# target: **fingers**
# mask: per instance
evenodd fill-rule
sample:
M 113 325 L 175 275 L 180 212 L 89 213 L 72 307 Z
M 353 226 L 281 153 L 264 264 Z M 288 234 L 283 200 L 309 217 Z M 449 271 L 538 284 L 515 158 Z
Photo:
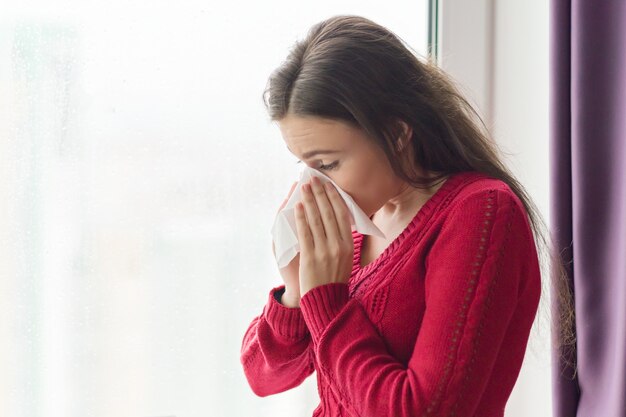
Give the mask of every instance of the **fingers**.
M 320 243 L 325 236 L 324 228 L 315 199 L 310 182 L 302 185 L 302 198 L 303 208 L 302 212 L 308 225 L 310 236 L 313 242 L 313 246 Z
M 324 230 L 329 242 L 338 242 L 341 238 L 339 231 L 337 215 L 338 215 L 328 196 L 329 191 L 326 185 L 330 185 L 332 188 L 332 184 L 329 182 L 325 185 L 320 180 L 313 186 L 315 197 L 320 214 L 323 221 Z
M 306 215 L 314 241 L 315 245 L 326 242 L 337 242 L 341 240 L 338 224 L 334 207 L 329 200 L 326 188 L 318 178 L 313 178 L 310 183 L 311 191 L 307 193 L 305 190 L 303 198 L 305 202 Z
M 342 240 L 349 242 L 352 241 L 352 233 L 350 215 L 349 210 L 345 202 L 335 187 L 329 182 L 330 189 L 326 193 L 335 213 L 337 219 L 339 234 Z
M 298 202 L 295 206 L 295 215 L 297 234 L 301 252 L 309 253 L 314 249 L 313 239 L 309 225 L 305 213 L 307 204 L 303 202 Z

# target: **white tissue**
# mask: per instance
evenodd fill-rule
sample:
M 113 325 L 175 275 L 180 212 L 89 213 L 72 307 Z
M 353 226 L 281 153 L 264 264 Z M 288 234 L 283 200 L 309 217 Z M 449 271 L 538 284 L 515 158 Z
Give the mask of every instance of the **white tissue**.
M 271 230 L 273 238 L 276 259 L 279 269 L 287 266 L 300 250 L 297 234 L 295 215 L 295 204 L 301 200 L 301 188 L 303 184 L 309 182 L 313 176 L 318 177 L 322 183 L 331 182 L 344 200 L 351 214 L 351 222 L 352 230 L 355 230 L 362 234 L 373 235 L 383 238 L 386 238 L 382 232 L 353 200 L 351 196 L 341 189 L 327 176 L 312 168 L 305 166 L 300 175 L 300 179 L 285 206 L 278 212 Z

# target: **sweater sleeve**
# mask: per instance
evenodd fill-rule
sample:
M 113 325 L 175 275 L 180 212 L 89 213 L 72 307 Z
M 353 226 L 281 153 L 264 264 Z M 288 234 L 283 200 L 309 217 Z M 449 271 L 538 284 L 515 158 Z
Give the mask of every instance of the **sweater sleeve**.
M 502 190 L 486 190 L 473 193 L 455 204 L 425 260 L 425 287 L 426 305 L 422 323 L 407 367 L 390 354 L 382 338 L 357 299 L 348 299 L 348 284 L 332 283 L 313 288 L 302 297 L 300 307 L 311 333 L 320 370 L 329 379 L 331 388 L 342 401 L 351 415 L 363 417 L 473 416 L 489 379 L 508 326 L 517 304 L 518 290 L 528 270 L 524 266 L 536 252 L 530 252 L 532 235 L 525 216 L 509 191 Z
M 276 297 L 276 293 L 284 291 L 284 285 L 270 289 L 268 300 L 261 315 L 254 318 L 244 334 L 240 354 L 240 361 L 243 367 L 244 373 L 251 388 L 256 395 L 263 397 L 285 391 L 300 385 L 314 370 L 313 353 L 311 347 L 311 338 L 300 308 L 292 308 L 282 305 Z

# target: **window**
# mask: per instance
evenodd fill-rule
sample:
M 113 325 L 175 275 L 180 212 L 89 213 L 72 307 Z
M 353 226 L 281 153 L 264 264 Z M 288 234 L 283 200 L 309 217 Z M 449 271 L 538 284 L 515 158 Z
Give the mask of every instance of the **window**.
M 15 416 L 219 416 L 290 415 L 312 411 L 318 400 L 314 377 L 299 388 L 274 397 L 259 399 L 248 388 L 238 358 L 243 332 L 253 316 L 260 313 L 269 290 L 282 282 L 271 252 L 270 230 L 275 213 L 300 169 L 286 150 L 277 128 L 269 123 L 261 98 L 268 75 L 285 58 L 289 48 L 313 23 L 336 14 L 360 14 L 389 27 L 416 50 L 426 54 L 428 1 L 377 2 L 347 1 L 248 3 L 177 2 L 116 2 L 92 3 L 71 0 L 26 6 L 14 1 L 4 6 L 0 26 L 0 191 L 2 249 L 0 259 L 0 332 L 3 367 L 0 414 Z

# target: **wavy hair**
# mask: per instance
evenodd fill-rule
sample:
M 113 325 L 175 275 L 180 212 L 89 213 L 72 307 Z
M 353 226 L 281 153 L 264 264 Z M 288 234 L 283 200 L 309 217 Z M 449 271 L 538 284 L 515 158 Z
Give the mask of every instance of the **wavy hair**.
M 361 129 L 384 152 L 396 175 L 416 188 L 429 188 L 448 175 L 463 171 L 477 171 L 505 182 L 524 204 L 532 227 L 540 263 L 552 276 L 552 292 L 560 309 L 554 318 L 553 348 L 561 352 L 565 365 L 575 366 L 575 341 L 573 295 L 568 284 L 568 275 L 560 255 L 556 252 L 542 215 L 522 185 L 502 161 L 501 151 L 478 113 L 463 95 L 455 80 L 435 64 L 430 56 L 422 59 L 393 32 L 366 18 L 353 15 L 336 15 L 313 25 L 303 40 L 297 41 L 282 64 L 271 73 L 262 99 L 272 122 L 279 121 L 287 115 L 312 116 L 340 121 Z M 403 152 L 398 140 L 404 131 L 401 120 L 412 128 L 411 140 L 413 152 Z M 425 178 L 409 171 L 415 164 L 425 170 L 435 173 L 434 177 Z M 542 306 L 545 301 L 546 280 L 542 279 Z

